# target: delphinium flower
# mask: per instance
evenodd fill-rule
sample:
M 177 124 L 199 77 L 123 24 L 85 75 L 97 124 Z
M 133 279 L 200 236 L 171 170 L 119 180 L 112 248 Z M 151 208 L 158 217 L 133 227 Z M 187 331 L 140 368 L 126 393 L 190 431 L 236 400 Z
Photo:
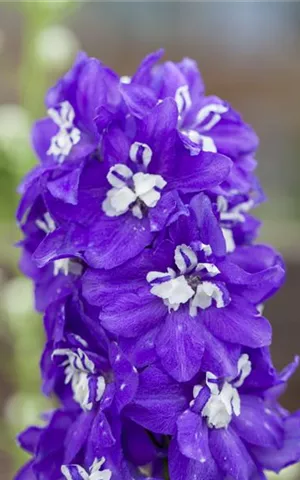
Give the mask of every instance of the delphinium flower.
M 41 360 L 42 390 L 45 395 L 54 395 L 59 403 L 57 409 L 42 416 L 43 426 L 29 428 L 19 436 L 19 444 L 33 456 L 15 477 L 19 480 L 167 480 L 253 480 L 265 478 L 264 470 L 277 471 L 300 460 L 300 413 L 289 414 L 277 401 L 298 364 L 297 358 L 281 373 L 273 365 L 269 350 L 272 338 L 271 324 L 262 314 L 264 304 L 282 285 L 285 275 L 283 258 L 272 247 L 256 243 L 260 223 L 250 211 L 266 198 L 254 173 L 258 140 L 254 131 L 228 103 L 215 96 L 206 96 L 203 81 L 195 62 L 189 59 L 158 64 L 163 52 L 158 51 L 146 57 L 132 77 L 121 77 L 97 60 L 80 53 L 72 68 L 46 95 L 47 116 L 33 126 L 32 143 L 40 163 L 25 179 L 20 188 L 22 196 L 16 217 L 23 232 L 21 270 L 34 281 L 36 308 L 43 313 L 46 341 Z

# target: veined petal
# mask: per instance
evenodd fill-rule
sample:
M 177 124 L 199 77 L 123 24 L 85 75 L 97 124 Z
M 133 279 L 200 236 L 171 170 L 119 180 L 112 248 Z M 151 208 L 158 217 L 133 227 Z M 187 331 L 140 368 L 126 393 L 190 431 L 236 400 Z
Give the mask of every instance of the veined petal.
M 236 433 L 248 443 L 261 446 L 279 448 L 283 445 L 284 431 L 283 423 L 277 413 L 270 410 L 259 397 L 248 395 L 241 395 L 241 416 L 234 416 L 232 420 L 232 426 Z
M 269 345 L 271 342 L 272 329 L 267 319 L 258 315 L 256 309 L 240 297 L 232 297 L 231 301 L 227 307 L 219 309 L 213 306 L 208 309 L 201 312 L 203 320 L 208 330 L 218 338 L 227 342 L 235 343 L 255 348 Z
M 197 320 L 189 316 L 188 309 L 181 308 L 178 312 L 169 313 L 166 318 L 165 322 L 160 331 L 157 338 L 156 343 L 157 352 L 166 371 L 179 382 L 190 380 L 199 370 L 201 366 L 201 362 L 204 351 L 204 343 L 201 326 Z
M 202 242 L 207 245 L 210 245 L 214 254 L 221 257 L 225 255 L 226 249 L 224 237 L 218 221 L 212 209 L 211 201 L 210 201 L 209 197 L 202 193 L 193 197 L 190 203 L 191 208 L 195 216 L 200 233 Z
M 121 335 L 129 338 L 137 336 L 161 323 L 167 313 L 167 309 L 161 300 L 156 298 L 152 295 L 148 294 L 144 291 L 143 295 L 134 294 L 120 295 L 116 298 L 112 304 L 103 307 L 100 316 L 101 324 L 109 331 L 117 335 Z
M 145 247 L 151 243 L 152 237 L 147 218 L 141 219 L 137 219 L 129 213 L 122 217 L 122 222 L 117 218 L 102 218 L 89 229 L 89 238 L 88 247 L 85 251 L 85 258 L 88 264 L 96 268 L 110 269 L 120 265 L 139 254 Z
M 201 463 L 206 463 L 211 456 L 208 444 L 208 429 L 203 418 L 198 414 L 196 414 L 189 410 L 186 410 L 179 418 L 177 422 L 177 430 L 178 428 L 177 439 L 179 447 L 182 454 L 189 458 L 197 461 Z
M 151 431 L 156 433 L 173 434 L 176 429 L 176 421 L 180 413 L 187 407 L 188 403 L 184 393 L 184 388 L 165 373 L 159 368 L 155 366 L 150 366 L 143 371 L 139 377 L 139 386 L 137 394 L 132 404 L 124 408 L 124 413 L 133 420 Z
M 247 451 L 245 446 L 239 438 L 234 432 L 230 426 L 228 429 L 212 429 L 209 433 L 209 443 L 211 452 L 219 468 L 223 471 L 225 475 L 232 477 L 236 480 L 249 480 L 256 469 L 255 465 L 248 452 Z
M 164 177 L 168 183 L 168 189 L 174 188 L 185 193 L 196 193 L 202 190 L 214 188 L 222 182 L 225 181 L 230 172 L 232 161 L 227 157 L 216 153 L 202 152 L 200 154 L 191 158 L 184 159 L 180 158 L 180 164 L 174 164 L 173 177 L 165 175 Z
M 219 469 L 211 454 L 207 458 L 205 462 L 202 462 L 190 459 L 181 453 L 176 439 L 173 439 L 170 444 L 169 451 L 169 463 L 170 479 L 173 480 L 201 479 L 210 480 L 221 480 L 224 478 L 223 474 Z

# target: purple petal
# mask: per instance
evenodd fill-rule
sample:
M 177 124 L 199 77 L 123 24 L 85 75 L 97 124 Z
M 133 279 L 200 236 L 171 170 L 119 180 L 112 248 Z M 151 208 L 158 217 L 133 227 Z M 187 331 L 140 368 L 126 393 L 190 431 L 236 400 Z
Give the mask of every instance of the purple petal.
M 116 405 L 119 413 L 123 409 L 125 405 L 129 403 L 134 397 L 136 393 L 138 386 L 138 373 L 136 369 L 129 361 L 125 356 L 116 343 L 113 343 L 111 346 L 110 356 L 111 360 L 111 364 L 114 372 L 114 376 L 116 388 Z
M 202 193 L 192 198 L 190 204 L 191 208 L 195 215 L 200 233 L 202 242 L 211 246 L 213 253 L 218 256 L 224 256 L 226 252 L 225 240 L 219 224 L 216 217 L 213 212 L 211 203 L 208 197 Z
M 132 421 L 126 419 L 123 424 L 124 426 L 123 434 L 124 438 L 123 446 L 125 455 L 128 460 L 136 465 L 145 465 L 155 460 L 156 456 L 156 448 L 150 437 L 148 432 Z
M 168 457 L 169 463 L 170 480 L 186 480 L 193 479 L 218 480 L 222 480 L 224 477 L 221 472 L 218 468 L 215 461 L 211 455 L 206 461 L 202 463 L 199 461 L 192 460 L 181 454 L 177 442 L 173 439 L 170 444 Z
M 17 473 L 14 477 L 14 480 L 28 480 L 29 478 L 33 479 L 37 477 L 35 477 L 35 472 L 33 471 L 34 461 L 35 460 L 32 460 L 24 465 Z
M 159 331 L 159 327 L 147 331 L 145 334 L 141 335 L 136 338 L 120 338 L 119 342 L 120 346 L 124 352 L 132 362 L 137 368 L 143 368 L 153 363 L 157 360 L 157 355 L 155 345 L 155 340 Z
M 78 190 L 79 182 L 82 171 L 83 164 L 78 168 L 76 168 L 70 172 L 67 173 L 54 180 L 48 182 L 47 187 L 51 194 L 55 197 L 66 202 L 71 204 L 76 205 L 78 201 Z
M 244 383 L 241 389 L 246 392 L 252 392 L 256 390 L 267 389 L 274 385 L 278 380 L 276 369 L 274 367 L 272 362 L 269 348 L 265 347 L 264 348 L 251 350 L 245 350 L 249 355 L 251 363 L 251 374 L 246 378 Z
M 203 334 L 205 341 L 205 349 L 202 360 L 201 366 L 202 370 L 211 372 L 218 377 L 234 377 L 237 372 L 237 363 L 240 356 L 241 348 L 239 345 L 230 343 L 223 342 L 210 333 L 206 328 L 203 328 Z
M 168 182 L 169 177 L 173 177 L 175 169 L 174 165 L 176 150 L 177 129 L 178 113 L 176 104 L 174 100 L 170 98 L 167 98 L 155 106 L 155 107 L 146 118 L 142 125 L 143 141 L 150 143 L 153 153 L 153 157 L 149 165 L 148 170 L 150 173 L 159 174 Z
M 174 258 L 174 246 L 168 239 L 159 244 L 155 250 L 151 249 L 146 249 L 139 255 L 115 269 L 109 270 L 104 270 L 88 269 L 82 279 L 84 297 L 93 305 L 101 306 L 115 300 L 116 295 L 122 295 L 130 293 L 138 293 L 143 288 L 149 290 L 149 286 L 146 281 L 146 277 L 149 271 L 157 270 L 164 271 L 173 264 Z
M 196 61 L 192 59 L 188 58 L 183 58 L 183 60 L 177 64 L 179 69 L 183 74 L 186 80 L 189 87 L 189 91 L 191 96 L 194 101 L 200 97 L 204 94 L 205 87 L 203 79 L 200 72 Z
M 220 120 L 211 130 L 211 135 L 219 151 L 232 158 L 236 158 L 240 156 L 249 154 L 255 152 L 258 146 L 258 137 L 250 126 L 244 123 L 240 115 L 230 107 L 231 106 L 217 97 L 213 96 L 207 96 L 202 106 L 205 104 L 215 103 L 224 104 L 228 107 L 228 111 L 223 114 Z
M 231 424 L 236 433 L 245 441 L 251 444 L 268 447 L 275 447 L 280 448 L 283 441 L 283 424 L 278 415 L 269 409 L 267 409 L 262 399 L 256 396 L 246 395 L 241 395 L 241 412 L 240 416 L 234 416 Z
M 24 221 L 24 218 L 30 209 L 31 209 L 38 197 L 43 191 L 45 187 L 46 180 L 48 176 L 50 169 L 38 166 L 33 169 L 26 175 L 18 189 L 19 193 L 23 195 L 22 196 L 17 210 L 16 217 L 20 223 Z
M 211 452 L 218 466 L 224 473 L 224 474 L 237 480 L 248 480 L 256 469 L 252 460 L 243 443 L 230 427 L 227 429 L 211 429 L 209 433 L 209 443 Z
M 76 88 L 77 81 L 84 67 L 89 61 L 89 57 L 83 52 L 79 52 L 76 57 L 74 63 L 68 72 L 51 88 L 49 90 L 46 97 L 46 104 L 48 108 L 55 107 L 64 100 L 68 100 L 72 105 L 75 104 L 75 100 Z
M 150 228 L 152 232 L 158 232 L 162 230 L 166 227 L 177 221 L 180 216 L 186 216 L 190 214 L 187 207 L 182 201 L 176 191 L 172 191 L 164 193 L 162 196 L 156 207 L 151 209 L 149 213 Z
M 32 145 L 38 157 L 41 161 L 43 163 L 49 162 L 50 158 L 47 152 L 50 146 L 51 142 L 51 138 L 57 134 L 58 130 L 58 126 L 49 118 L 45 118 L 34 123 L 31 134 L 31 139 Z
M 179 415 L 184 411 L 187 406 L 187 400 L 184 393 L 184 388 L 156 366 L 152 366 L 145 369 L 140 375 L 140 382 L 137 394 L 133 404 L 124 408 L 124 414 L 139 424 L 155 433 L 166 434 L 174 434 L 176 427 L 176 422 Z
M 252 447 L 252 453 L 257 462 L 261 464 L 262 468 L 274 471 L 278 473 L 280 470 L 290 465 L 300 461 L 300 412 L 288 416 L 285 422 L 285 437 L 282 449 L 274 448 Z
M 49 262 L 55 259 L 59 258 L 76 256 L 80 256 L 79 251 L 86 246 L 86 231 L 78 226 L 73 224 L 67 232 L 60 228 L 59 228 L 48 234 L 46 236 L 35 251 L 32 257 L 39 267 L 43 267 Z
M 162 301 L 149 293 L 148 295 L 143 291 L 144 293 L 140 295 L 132 293 L 130 294 L 118 296 L 111 304 L 104 307 L 100 314 L 101 323 L 105 329 L 117 335 L 121 335 L 129 338 L 138 336 L 158 325 L 162 322 L 167 312 L 166 308 Z
M 82 412 L 72 424 L 68 431 L 65 442 L 65 448 L 64 459 L 65 463 L 72 463 L 72 462 L 86 441 L 90 433 L 91 426 L 94 419 L 94 414 L 91 412 Z
M 108 102 L 117 103 L 120 98 L 118 90 L 118 79 L 116 74 L 106 67 L 105 67 L 96 59 L 90 58 L 82 70 L 78 82 L 76 93 L 76 101 L 78 112 L 80 116 L 92 132 L 94 128 L 94 123 L 93 121 L 96 115 L 97 108 L 108 103 Z
M 197 320 L 189 316 L 188 311 L 182 307 L 176 312 L 172 312 L 167 315 L 165 323 L 160 330 L 156 342 L 157 353 L 161 360 L 162 364 L 166 370 L 172 377 L 181 382 L 190 380 L 200 369 L 202 357 L 204 352 L 204 343 L 201 326 Z
M 201 152 L 199 155 L 191 157 L 186 154 L 186 158 L 182 158 L 182 156 L 177 155 L 178 162 L 174 164 L 174 177 L 170 178 L 166 177 L 169 189 L 175 188 L 185 193 L 195 193 L 202 190 L 214 188 L 226 179 L 230 172 L 232 162 L 228 157 L 215 153 Z
M 39 441 L 42 430 L 41 428 L 32 426 L 34 427 L 30 427 L 21 433 L 18 437 L 18 442 L 22 449 L 23 449 L 31 453 L 35 453 L 36 447 Z
M 182 454 L 191 459 L 199 461 L 201 463 L 205 463 L 211 456 L 208 444 L 208 428 L 203 418 L 198 414 L 194 413 L 187 409 L 179 418 L 177 422 L 177 429 L 178 427 L 177 438 L 179 448 Z
M 234 343 L 255 348 L 270 345 L 271 341 L 272 331 L 270 324 L 264 317 L 258 315 L 256 309 L 240 297 L 231 297 L 231 301 L 227 307 L 221 308 L 211 307 L 201 312 L 202 319 L 210 332 L 220 339 L 226 342 Z
M 156 97 L 150 88 L 143 86 L 134 84 L 121 84 L 120 89 L 122 95 L 125 103 L 130 113 L 134 116 L 138 118 L 142 118 L 146 116 L 153 108 L 156 104 Z
M 84 255 L 86 260 L 89 265 L 95 268 L 99 268 L 110 269 L 120 265 L 130 259 L 141 253 L 144 248 L 152 242 L 152 236 L 147 219 L 139 220 L 134 218 L 130 212 L 120 217 L 112 219 L 106 217 L 91 227 L 89 231 L 89 240 L 88 244 L 89 248 L 86 250 Z
M 118 163 L 122 163 L 126 164 L 128 160 L 129 151 L 130 147 L 130 141 L 124 131 L 120 128 L 113 125 L 108 131 L 104 133 L 102 143 L 102 154 L 106 162 L 108 162 L 109 166 L 112 166 Z
M 141 84 L 147 85 L 147 84 L 151 83 L 151 77 L 152 69 L 155 63 L 158 62 L 163 55 L 164 53 L 164 49 L 158 49 L 158 50 L 149 54 L 143 59 L 136 72 L 133 76 L 132 79 L 132 83 Z
M 111 448 L 115 444 L 116 440 L 113 433 L 109 422 L 103 412 L 100 409 L 95 418 L 91 429 L 89 433 L 89 443 L 90 441 L 95 456 L 101 458 L 102 453 L 104 448 Z

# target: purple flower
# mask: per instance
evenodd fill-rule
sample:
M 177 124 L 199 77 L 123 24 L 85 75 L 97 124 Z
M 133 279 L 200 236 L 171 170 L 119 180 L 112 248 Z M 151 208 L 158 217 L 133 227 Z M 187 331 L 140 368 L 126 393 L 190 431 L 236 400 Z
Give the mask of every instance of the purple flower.
M 158 101 L 170 96 L 175 99 L 178 107 L 178 121 L 177 126 L 183 145 L 190 151 L 191 155 L 196 155 L 200 151 L 219 152 L 228 156 L 235 162 L 226 187 L 230 189 L 239 187 L 239 190 L 243 189 L 243 193 L 249 192 L 249 188 L 252 181 L 252 171 L 256 165 L 254 157 L 258 144 L 258 139 L 252 128 L 244 123 L 240 115 L 226 102 L 215 96 L 205 96 L 205 87 L 202 78 L 195 61 L 187 58 L 178 63 L 168 61 L 161 65 L 153 65 L 162 57 L 163 51 L 159 50 L 145 58 L 131 80 L 130 84 L 125 86 L 128 92 L 136 92 L 139 86 L 150 88 Z
M 22 468 L 15 478 L 18 480 L 25 480 L 29 478 L 62 479 L 60 470 L 64 460 L 64 444 L 66 440 L 66 435 L 76 416 L 75 412 L 69 411 L 58 410 L 48 415 L 45 418 L 48 423 L 47 427 L 30 427 L 18 436 L 18 443 L 29 453 L 33 454 L 33 458 Z
M 20 267 L 23 273 L 30 277 L 33 280 L 35 288 L 35 303 L 37 310 L 44 311 L 53 302 L 61 298 L 65 298 L 74 291 L 84 269 L 84 266 L 80 259 L 75 257 L 75 252 L 68 257 L 58 258 L 44 266 L 43 268 L 39 268 L 33 258 L 33 254 L 45 237 L 56 230 L 56 224 L 47 210 L 44 201 L 39 197 L 34 203 L 30 211 L 22 228 L 24 235 L 24 239 L 19 242 L 19 246 L 22 247 L 22 254 L 20 262 Z
M 132 77 L 120 77 L 96 59 L 80 53 L 70 70 L 46 95 L 47 118 L 37 121 L 33 128 L 32 143 L 40 162 L 25 178 L 19 190 L 22 196 L 16 217 L 24 236 L 19 245 L 22 249 L 20 268 L 34 283 L 36 308 L 44 313 L 45 345 L 41 360 L 42 390 L 45 395 L 55 395 L 60 407 L 44 417 L 45 427 L 31 427 L 20 435 L 18 443 L 33 456 L 16 476 L 17 480 L 194 480 L 265 480 L 264 469 L 277 471 L 300 460 L 299 411 L 291 415 L 277 402 L 298 364 L 298 358 L 279 374 L 273 366 L 269 349 L 272 333 L 270 323 L 262 314 L 264 304 L 282 285 L 285 275 L 283 259 L 272 247 L 255 243 L 260 223 L 250 212 L 266 198 L 253 172 L 258 141 L 253 130 L 228 103 L 215 96 L 206 96 L 202 78 L 194 61 L 186 58 L 179 63 L 167 62 L 157 65 L 164 51 L 160 50 L 147 56 Z
M 155 250 L 149 250 L 113 271 L 87 270 L 83 278 L 83 294 L 90 304 L 99 306 L 101 324 L 111 333 L 123 337 L 122 346 L 127 349 L 132 341 L 136 341 L 136 349 L 148 347 L 150 338 L 165 369 L 178 381 L 186 381 L 192 378 L 201 367 L 220 375 L 232 370 L 241 345 L 254 348 L 269 345 L 271 340 L 271 331 L 268 321 L 259 314 L 256 307 L 273 293 L 281 284 L 284 274 L 280 259 L 273 250 L 258 246 L 245 247 L 240 253 L 239 248 L 225 259 L 225 244 L 223 235 L 208 198 L 202 194 L 193 198 L 189 217 L 183 216 L 170 229 L 170 237 L 162 241 Z M 144 355 L 136 350 L 134 360 Z M 143 336 L 142 346 L 134 339 Z
M 77 190 L 83 167 L 90 156 L 96 154 L 101 138 L 101 133 L 96 123 L 96 119 L 99 109 L 115 110 L 120 103 L 121 97 L 118 88 L 119 81 L 117 75 L 95 59 L 88 58 L 85 54 L 81 53 L 70 71 L 48 93 L 46 100 L 48 111 L 48 118 L 38 121 L 34 126 L 32 134 L 33 147 L 42 163 L 38 171 L 38 185 L 42 187 L 41 182 L 46 180 L 48 189 L 54 197 L 62 199 L 66 202 L 73 204 L 77 204 Z
M 103 422 L 107 423 L 105 419 L 105 411 L 113 404 L 119 413 L 129 401 L 134 397 L 138 384 L 138 371 L 129 361 L 115 342 L 110 342 L 101 327 L 91 328 L 88 323 L 89 319 L 82 310 L 80 301 L 74 297 L 69 299 L 68 303 L 61 308 L 60 302 L 52 305 L 52 311 L 45 317 L 45 325 L 48 336 L 48 340 L 44 350 L 41 363 L 43 379 L 43 387 L 44 393 L 48 394 L 54 391 L 64 405 L 82 410 L 82 417 L 88 417 L 91 423 L 97 417 L 104 418 Z M 60 313 L 60 328 L 53 329 L 53 318 L 57 320 Z M 103 436 L 109 437 L 112 433 L 109 432 Z
M 27 451 L 33 455 L 31 460 L 17 473 L 16 480 L 38 479 L 57 480 L 92 480 L 96 479 L 103 480 L 158 480 L 162 479 L 161 472 L 162 467 L 157 448 L 153 446 L 149 437 L 144 429 L 127 422 L 122 425 L 123 441 L 120 435 L 120 422 L 115 415 L 112 419 L 113 430 L 116 437 L 116 443 L 108 447 L 99 447 L 99 440 L 96 433 L 101 432 L 101 424 L 96 431 L 88 431 L 84 422 L 79 425 L 75 437 L 73 423 L 76 418 L 76 413 L 69 410 L 60 409 L 44 416 L 47 423 L 44 427 L 30 427 L 19 436 L 19 444 Z M 131 455 L 130 451 L 136 444 L 131 433 L 132 427 L 139 442 L 137 450 L 141 452 L 139 457 Z M 148 462 L 148 474 L 140 472 L 140 460 Z M 122 446 L 126 447 L 126 455 L 125 457 Z
M 268 392 L 285 381 L 281 375 L 277 375 L 264 351 L 253 351 L 241 354 L 237 363 L 236 373 L 232 376 L 220 378 L 209 372 L 186 384 L 179 385 L 156 366 L 149 367 L 140 375 L 140 386 L 133 404 L 126 407 L 125 412 L 136 422 L 157 433 L 173 435 L 169 450 L 169 464 L 171 480 L 190 478 L 195 474 L 199 478 L 224 478 L 229 475 L 236 479 L 249 479 L 265 468 L 279 470 L 292 463 L 299 457 L 299 444 L 298 435 L 292 432 L 292 428 L 299 420 L 299 414 L 290 416 L 278 410 L 276 403 L 270 403 Z M 273 372 L 268 381 L 261 389 L 256 386 L 262 372 L 262 368 Z M 277 460 L 272 468 L 271 455 L 277 455 Z
M 151 244 L 161 230 L 176 221 L 179 216 L 188 214 L 180 194 L 188 194 L 209 188 L 219 183 L 229 173 L 230 161 L 221 155 L 213 154 L 200 154 L 191 161 L 183 156 L 176 159 L 176 141 L 165 157 L 161 151 L 165 143 L 165 137 L 168 133 L 162 130 L 151 134 L 151 138 L 156 141 L 156 149 L 152 150 L 150 163 L 138 163 L 137 155 L 145 156 L 145 147 L 138 147 L 141 151 L 132 152 L 132 146 L 137 147 L 135 142 L 125 150 L 122 140 L 118 145 L 118 135 L 114 136 L 115 142 L 114 149 L 107 153 L 107 162 L 99 163 L 89 163 L 83 171 L 77 206 L 68 205 L 48 194 L 44 196 L 48 208 L 48 212 L 57 225 L 55 229 L 49 232 L 34 254 L 34 258 L 38 266 L 44 266 L 48 261 L 67 256 L 77 256 L 95 268 L 112 268 L 139 254 L 144 248 Z M 166 102 L 158 106 L 159 109 L 172 107 L 172 103 Z M 151 122 L 156 118 L 154 113 L 151 117 Z M 159 129 L 159 121 L 153 123 Z M 149 142 L 149 148 L 153 145 Z M 123 132 L 120 137 L 124 137 Z

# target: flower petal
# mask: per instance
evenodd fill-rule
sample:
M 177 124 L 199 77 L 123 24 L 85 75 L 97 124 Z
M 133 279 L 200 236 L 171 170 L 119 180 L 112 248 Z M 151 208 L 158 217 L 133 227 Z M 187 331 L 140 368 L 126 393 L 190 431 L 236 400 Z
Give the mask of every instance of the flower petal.
M 131 213 L 123 215 L 121 219 L 119 217 L 112 219 L 107 217 L 103 218 L 89 229 L 89 240 L 88 244 L 89 248 L 85 252 L 84 257 L 89 265 L 95 268 L 99 268 L 110 269 L 120 265 L 139 254 L 145 247 L 151 243 L 152 237 L 147 219 L 140 220 L 133 217 Z
M 256 309 L 246 301 L 240 297 L 232 296 L 231 301 L 225 308 L 217 308 L 213 306 L 201 312 L 204 323 L 210 332 L 223 341 L 239 344 L 255 348 L 270 345 L 271 341 L 272 331 L 271 327 L 267 319 L 258 315 Z
M 188 458 L 181 453 L 178 446 L 177 441 L 173 439 L 170 444 L 168 457 L 169 463 L 170 480 L 188 480 L 193 479 L 218 480 L 222 480 L 224 477 L 222 473 L 218 468 L 215 461 L 211 455 L 205 462 L 196 461 Z
M 167 315 L 166 320 L 159 333 L 156 342 L 157 353 L 161 360 L 162 364 L 168 373 L 179 382 L 190 380 L 200 369 L 202 357 L 204 352 L 204 343 L 201 326 L 196 319 L 189 316 L 188 310 L 181 307 L 177 312 L 172 312 Z
M 146 116 L 153 108 L 156 104 L 156 97 L 152 91 L 148 86 L 142 86 L 132 83 L 128 84 L 121 84 L 120 89 L 122 95 L 125 103 L 130 113 L 134 116 L 138 118 L 142 118 Z
M 167 434 L 171 434 L 175 433 L 176 427 L 176 421 L 178 417 L 186 407 L 188 403 L 182 386 L 176 382 L 159 368 L 154 365 L 145 369 L 140 375 L 140 382 L 137 394 L 132 404 L 125 407 L 124 414 L 139 424 L 155 433 Z
M 299 433 L 300 429 L 300 413 L 296 412 L 285 419 L 285 435 L 283 447 L 281 449 L 273 448 L 253 447 L 251 451 L 257 462 L 259 462 L 264 469 L 271 470 L 279 473 L 281 469 L 300 461 L 300 437 Z
M 246 395 L 240 395 L 241 403 L 241 416 L 234 416 L 231 424 L 236 433 L 247 443 L 268 447 L 280 448 L 283 441 L 283 424 L 278 415 L 267 408 L 266 408 L 262 399 L 256 396 Z
M 167 312 L 166 308 L 162 301 L 149 293 L 148 296 L 145 292 L 140 295 L 132 293 L 125 295 L 120 295 L 109 305 L 104 306 L 100 314 L 101 323 L 105 329 L 116 335 L 120 335 L 129 338 L 138 336 L 156 326 L 162 322 Z
M 208 444 L 208 428 L 204 419 L 198 414 L 194 413 L 187 409 L 179 418 L 177 422 L 177 426 L 178 430 L 177 437 L 179 448 L 182 454 L 189 458 L 200 462 L 201 463 L 205 463 L 211 456 Z
M 201 193 L 192 198 L 190 205 L 193 212 L 196 218 L 201 237 L 201 241 L 205 244 L 210 245 L 214 254 L 221 257 L 225 255 L 226 249 L 224 237 L 218 221 L 214 213 L 213 212 L 211 202 L 208 196 Z
M 209 433 L 209 442 L 211 453 L 219 468 L 223 471 L 225 475 L 233 478 L 236 480 L 249 480 L 252 474 L 256 469 L 252 460 L 243 443 L 230 427 L 227 429 L 212 429 Z

